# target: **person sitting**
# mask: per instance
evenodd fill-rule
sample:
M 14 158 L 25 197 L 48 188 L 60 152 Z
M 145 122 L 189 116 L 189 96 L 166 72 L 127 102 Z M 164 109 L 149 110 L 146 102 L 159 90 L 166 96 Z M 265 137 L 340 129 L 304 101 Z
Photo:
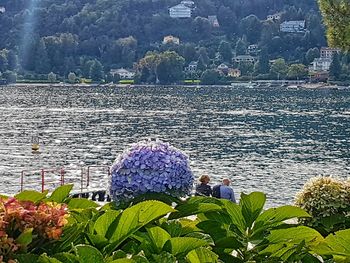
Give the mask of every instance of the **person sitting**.
M 200 182 L 201 183 L 196 186 L 196 190 L 195 195 L 198 196 L 210 196 L 212 195 L 212 191 L 211 186 L 208 185 L 210 179 L 208 175 L 202 175 L 199 179 Z
M 222 184 L 220 188 L 220 198 L 227 199 L 235 203 L 236 203 L 236 201 L 233 189 L 230 187 L 230 183 L 231 183 L 229 179 L 225 178 L 224 180 L 223 178 Z

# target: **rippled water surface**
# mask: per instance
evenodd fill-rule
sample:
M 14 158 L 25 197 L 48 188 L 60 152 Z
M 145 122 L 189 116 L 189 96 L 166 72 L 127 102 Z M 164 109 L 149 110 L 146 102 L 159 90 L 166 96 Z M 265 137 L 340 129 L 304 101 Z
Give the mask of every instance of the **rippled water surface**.
M 118 154 L 129 145 L 145 137 L 158 137 L 185 151 L 190 157 L 193 170 L 197 176 L 206 173 L 216 182 L 225 177 L 231 178 L 237 197 L 239 192 L 262 191 L 267 193 L 269 205 L 292 203 L 295 194 L 308 178 L 319 175 L 329 175 L 345 177 L 350 176 L 350 90 L 319 90 L 255 89 L 224 87 L 143 88 L 49 87 L 0 87 L 0 192 L 12 194 L 19 190 L 20 175 L 22 170 L 34 171 L 40 168 L 63 167 L 67 170 L 76 170 L 79 178 L 81 167 L 92 165 L 110 165 Z M 40 139 L 41 154 L 31 154 L 31 135 L 39 133 Z M 107 179 L 101 179 L 97 187 L 105 187 Z M 40 178 L 34 174 L 32 178 Z

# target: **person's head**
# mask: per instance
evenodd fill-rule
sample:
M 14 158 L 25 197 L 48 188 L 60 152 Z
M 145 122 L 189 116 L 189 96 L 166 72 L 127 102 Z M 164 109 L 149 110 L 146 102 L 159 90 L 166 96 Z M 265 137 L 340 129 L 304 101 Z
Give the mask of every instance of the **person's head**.
M 208 175 L 202 175 L 199 179 L 200 182 L 204 184 L 205 184 L 209 183 L 210 179 Z
M 223 178 L 222 184 L 228 186 L 230 185 L 230 180 L 226 178 L 224 180 Z

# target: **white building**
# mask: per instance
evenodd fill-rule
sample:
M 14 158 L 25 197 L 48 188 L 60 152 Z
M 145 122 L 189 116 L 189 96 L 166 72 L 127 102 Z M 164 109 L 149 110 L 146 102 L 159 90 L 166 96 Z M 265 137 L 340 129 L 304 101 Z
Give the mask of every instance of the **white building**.
M 282 13 L 274 13 L 276 14 L 268 15 L 266 20 L 271 21 L 280 20 L 281 18 Z
M 182 4 L 188 7 L 193 8 L 195 3 L 193 2 L 195 1 L 188 0 L 185 0 L 181 1 L 181 3 Z
M 0 13 L 5 13 L 6 10 L 5 7 L 1 6 L 0 7 Z
M 253 45 L 249 45 L 248 48 L 248 53 L 252 55 L 257 55 L 257 54 L 259 50 L 258 49 L 258 45 L 256 44 L 251 44 Z
M 192 8 L 189 7 L 183 4 L 179 4 L 175 6 L 169 8 L 169 13 L 170 17 L 175 18 L 190 18 L 192 14 Z
M 179 45 L 180 43 L 180 39 L 177 37 L 170 35 L 166 36 L 163 39 L 163 44 L 172 43 Z
M 132 79 L 135 75 L 136 74 L 132 71 L 127 70 L 123 68 L 119 68 L 121 69 L 112 69 L 110 70 L 110 74 L 114 76 L 117 74 L 118 74 L 121 79 Z
M 301 20 L 299 21 L 286 21 L 280 24 L 280 30 L 281 32 L 292 33 L 301 33 L 305 32 L 305 20 Z
M 320 57 L 323 58 L 333 58 L 333 55 L 336 53 L 340 53 L 341 50 L 337 48 L 321 47 L 320 52 Z
M 191 61 L 188 66 L 187 69 L 188 72 L 196 72 L 198 67 L 198 62 L 196 61 Z
M 255 57 L 248 55 L 238 55 L 240 56 L 236 56 L 234 59 L 234 61 L 238 63 L 243 62 L 248 62 L 255 63 L 256 59 Z
M 208 16 L 209 24 L 210 22 L 211 26 L 216 28 L 220 27 L 218 20 L 216 15 L 210 15 L 212 16 Z
M 315 58 L 313 62 L 311 64 L 309 68 L 309 70 L 316 71 L 329 71 L 330 66 L 332 62 L 332 58 Z

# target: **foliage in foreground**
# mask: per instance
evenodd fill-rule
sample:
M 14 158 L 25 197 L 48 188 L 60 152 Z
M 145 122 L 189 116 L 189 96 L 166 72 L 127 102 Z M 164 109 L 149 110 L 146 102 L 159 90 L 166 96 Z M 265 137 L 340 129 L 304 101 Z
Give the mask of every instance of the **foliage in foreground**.
M 297 194 L 295 204 L 309 213 L 313 217 L 302 221 L 306 225 L 310 226 L 314 228 L 324 235 L 327 235 L 339 230 L 350 228 L 350 182 L 330 177 L 316 177 L 311 179 L 306 183 L 301 191 Z
M 140 263 L 155 262 L 164 263 L 187 262 L 193 263 L 210 262 L 320 262 L 320 255 L 325 259 L 331 259 L 336 262 L 348 262 L 350 258 L 350 230 L 339 231 L 324 238 L 319 232 L 306 226 L 298 226 L 296 220 L 288 220 L 298 218 L 310 218 L 309 214 L 300 208 L 292 206 L 284 206 L 263 210 L 266 198 L 263 193 L 255 192 L 248 195 L 242 194 L 240 204 L 235 204 L 226 200 L 204 197 L 192 197 L 185 201 L 178 200 L 175 208 L 164 202 L 153 200 L 137 202 L 123 210 L 119 209 L 111 203 L 99 208 L 94 202 L 83 199 L 69 199 L 69 186 L 64 186 L 57 189 L 50 197 L 46 197 L 46 193 L 42 194 L 33 192 L 20 194 L 17 198 L 38 203 L 51 201 L 67 203 L 69 210 L 69 223 L 65 226 L 61 239 L 48 242 L 40 247 L 33 249 L 21 254 L 16 254 L 11 258 L 3 258 L 4 262 L 10 259 L 25 263 L 30 262 L 70 262 L 74 263 L 133 262 Z M 175 198 L 171 197 L 168 202 L 173 202 Z M 167 198 L 162 199 L 167 202 Z

